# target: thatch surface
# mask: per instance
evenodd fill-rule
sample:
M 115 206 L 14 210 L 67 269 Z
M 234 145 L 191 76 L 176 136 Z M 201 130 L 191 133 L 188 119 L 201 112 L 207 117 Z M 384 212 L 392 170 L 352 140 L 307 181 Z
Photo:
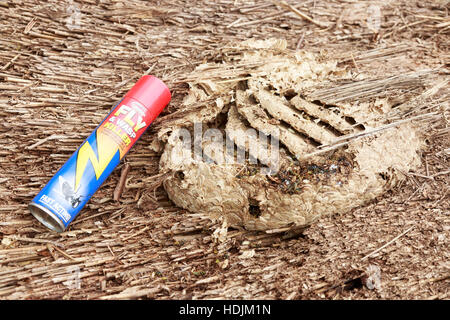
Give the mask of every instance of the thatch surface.
M 447 299 L 449 292 L 449 188 L 448 85 L 444 85 L 434 96 L 423 101 L 423 106 L 441 104 L 442 119 L 429 126 L 428 146 L 422 154 L 423 164 L 420 170 L 409 173 L 410 179 L 390 193 L 363 207 L 346 214 L 323 218 L 299 236 L 290 234 L 248 233 L 230 230 L 222 240 L 220 229 L 205 216 L 185 212 L 173 206 L 159 184 L 163 177 L 157 176 L 159 155 L 149 148 L 156 131 L 184 113 L 177 110 L 186 92 L 190 72 L 200 63 L 214 60 L 217 49 L 249 37 L 264 38 L 269 36 L 288 39 L 289 49 L 328 50 L 355 71 L 382 76 L 437 68 L 436 84 L 448 78 L 449 46 L 448 1 L 372 1 L 381 7 L 381 29 L 377 32 L 367 27 L 367 8 L 347 1 L 307 1 L 295 7 L 311 19 L 302 18 L 290 8 L 261 1 L 162 1 L 151 3 L 143 1 L 1 1 L 0 5 L 0 139 L 0 295 L 1 299 L 78 298 L 135 298 L 144 297 L 162 299 L 193 298 L 280 298 L 285 299 L 322 298 L 428 298 Z M 64 234 L 56 234 L 48 231 L 29 214 L 26 205 L 137 79 L 146 72 L 156 75 L 168 84 L 173 94 L 172 103 L 125 159 L 131 167 L 120 202 L 112 200 L 121 172 L 119 167 Z M 381 289 L 352 288 L 343 284 L 348 280 L 363 278 L 370 265 L 378 266 L 381 273 Z M 81 272 L 80 289 L 69 289 L 73 279 L 76 268 Z M 74 22 L 67 24 L 74 11 L 78 13 Z

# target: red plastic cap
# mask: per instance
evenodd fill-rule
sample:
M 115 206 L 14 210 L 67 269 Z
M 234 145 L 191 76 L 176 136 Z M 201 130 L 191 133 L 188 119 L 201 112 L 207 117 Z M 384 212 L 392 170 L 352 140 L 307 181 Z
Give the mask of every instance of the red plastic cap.
M 134 98 L 147 108 L 150 112 L 158 116 L 171 100 L 171 94 L 167 86 L 159 79 L 153 76 L 149 75 L 145 75 L 139 79 L 137 83 L 128 91 L 125 97 Z

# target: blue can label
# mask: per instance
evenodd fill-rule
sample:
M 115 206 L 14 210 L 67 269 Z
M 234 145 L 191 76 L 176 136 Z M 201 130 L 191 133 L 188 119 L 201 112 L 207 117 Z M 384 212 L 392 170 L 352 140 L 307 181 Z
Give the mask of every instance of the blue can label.
M 32 201 L 37 204 L 48 209 L 58 217 L 66 228 L 80 211 L 91 197 L 111 173 L 125 155 L 147 128 L 153 116 L 137 101 L 131 98 L 124 98 L 84 142 Z

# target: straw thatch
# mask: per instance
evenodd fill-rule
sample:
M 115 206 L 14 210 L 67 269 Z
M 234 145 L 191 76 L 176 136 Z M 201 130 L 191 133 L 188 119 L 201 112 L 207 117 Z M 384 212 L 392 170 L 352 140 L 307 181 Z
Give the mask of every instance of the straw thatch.
M 5 299 L 71 299 L 152 298 L 159 299 L 252 298 L 311 299 L 324 298 L 448 298 L 448 186 L 449 180 L 448 97 L 449 25 L 447 1 L 376 1 L 356 3 L 352 1 L 307 1 L 280 5 L 264 1 L 221 0 L 183 1 L 77 1 L 0 0 L 0 139 L 0 298 Z M 397 119 L 436 111 L 440 118 L 429 123 L 425 148 L 421 156 L 421 166 L 407 175 L 404 183 L 365 206 L 345 214 L 321 218 L 301 235 L 296 232 L 250 232 L 223 228 L 203 214 L 191 213 L 174 206 L 160 184 L 168 177 L 159 171 L 158 133 L 196 110 L 204 110 L 211 100 L 191 105 L 192 111 L 182 108 L 182 102 L 188 92 L 191 72 L 201 64 L 223 61 L 220 50 L 248 38 L 265 39 L 269 37 L 287 40 L 288 50 L 304 49 L 315 54 L 327 53 L 353 73 L 381 80 L 426 69 L 437 70 L 423 95 L 403 87 L 405 95 L 415 96 L 416 108 L 398 106 Z M 125 159 L 131 168 L 127 175 L 120 165 L 67 231 L 62 234 L 51 233 L 29 214 L 26 205 L 142 74 L 154 74 L 167 83 L 173 94 L 172 102 Z M 319 100 L 331 97 L 329 87 L 315 88 Z M 125 179 L 125 185 L 118 201 L 113 200 L 116 185 Z M 342 93 L 352 96 L 352 83 L 341 83 Z M 396 78 L 398 87 L 405 85 L 404 78 Z M 364 95 L 380 94 L 369 87 Z M 251 66 L 245 66 L 244 77 Z

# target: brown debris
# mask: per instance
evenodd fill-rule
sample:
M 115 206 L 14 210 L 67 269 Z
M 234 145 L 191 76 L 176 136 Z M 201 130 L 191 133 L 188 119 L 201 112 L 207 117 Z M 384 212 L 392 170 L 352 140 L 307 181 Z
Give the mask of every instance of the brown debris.
M 117 201 L 119 200 L 125 186 L 125 183 L 129 172 L 131 168 L 132 167 L 127 163 L 126 162 L 122 169 L 119 181 L 113 193 L 113 200 Z

